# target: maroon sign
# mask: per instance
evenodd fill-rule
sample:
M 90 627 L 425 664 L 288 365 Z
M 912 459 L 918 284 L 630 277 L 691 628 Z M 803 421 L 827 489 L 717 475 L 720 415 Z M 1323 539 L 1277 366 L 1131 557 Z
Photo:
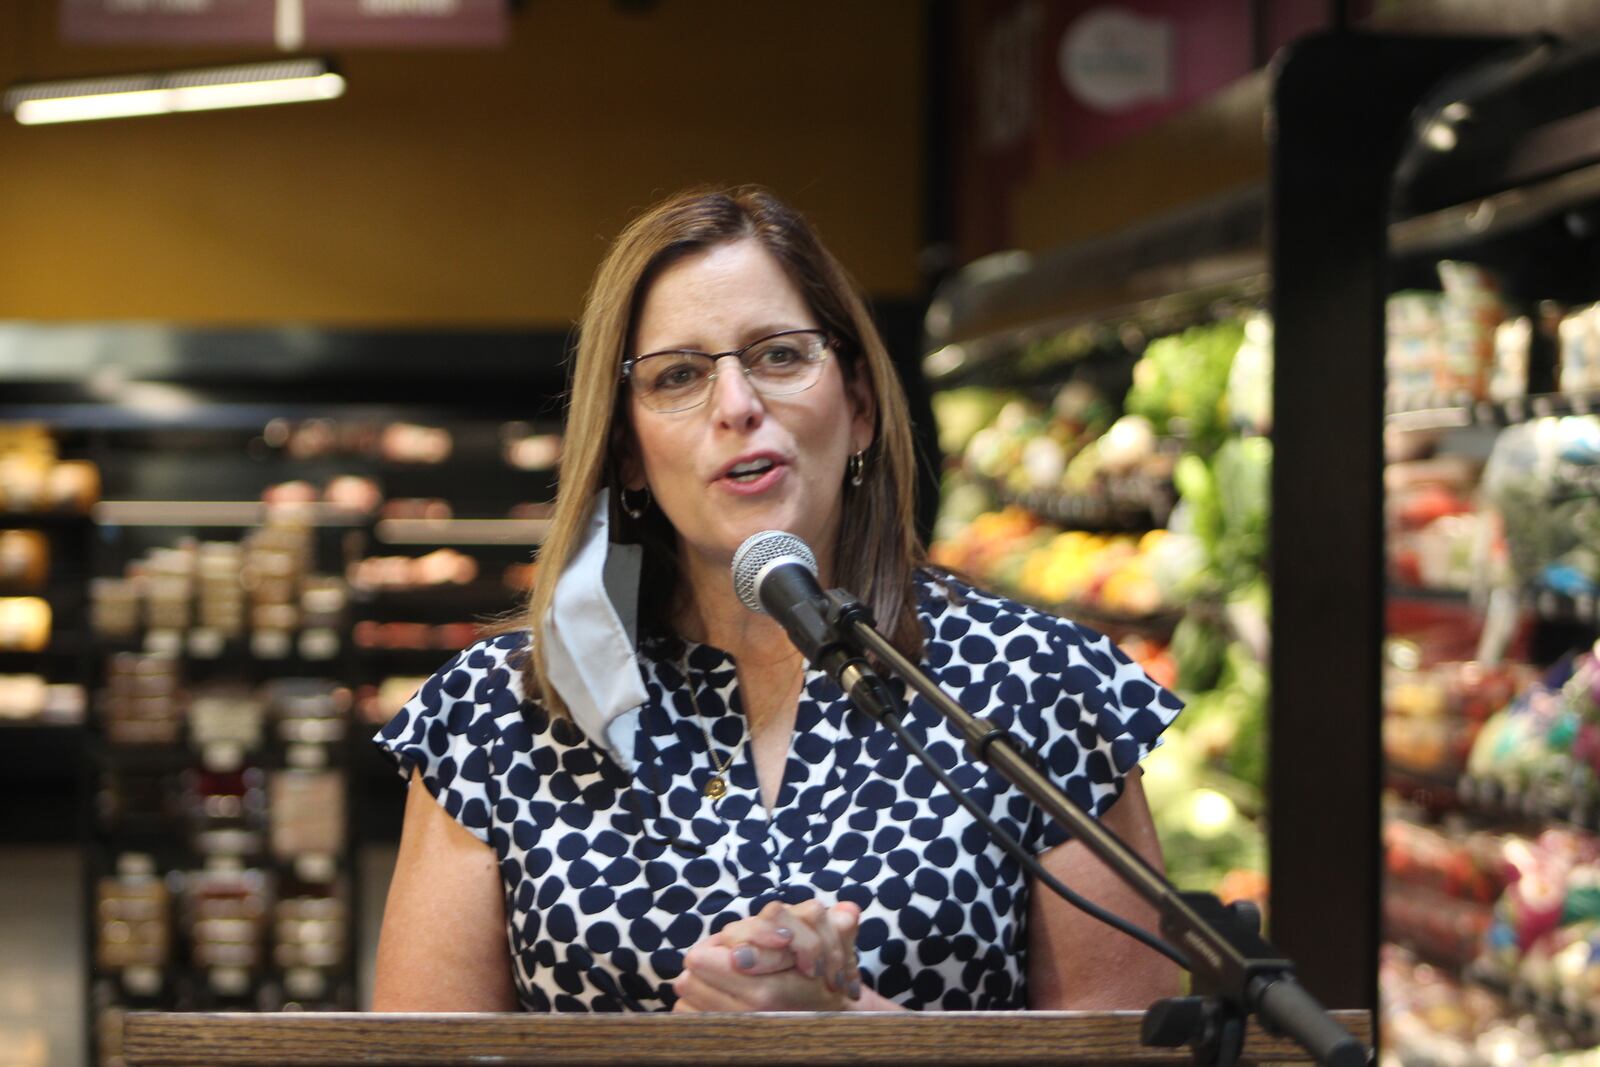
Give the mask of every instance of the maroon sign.
M 173 44 L 178 45 L 270 45 L 274 39 L 277 0 L 58 0 L 61 39 L 72 44 L 111 45 Z
M 1055 146 L 1061 160 L 1075 159 L 1186 109 L 1250 72 L 1253 66 L 1251 10 L 1246 0 L 1201 4 L 1180 0 L 1067 0 L 1049 5 L 1043 29 L 1046 121 L 1054 132 Z
M 291 51 L 307 48 L 359 48 L 493 47 L 505 44 L 509 34 L 507 0 L 60 0 L 59 19 L 62 40 L 74 44 L 111 45 L 245 45 L 272 46 Z
M 508 35 L 507 6 L 505 0 L 303 0 L 304 30 L 307 45 L 322 47 L 476 47 L 497 46 L 506 43 Z

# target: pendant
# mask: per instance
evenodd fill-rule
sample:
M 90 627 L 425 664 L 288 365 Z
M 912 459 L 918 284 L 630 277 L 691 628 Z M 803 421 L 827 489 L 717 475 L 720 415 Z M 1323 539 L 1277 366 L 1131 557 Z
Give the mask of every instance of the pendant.
M 718 800 L 724 796 L 727 790 L 724 778 L 720 774 L 712 777 L 704 787 L 704 794 L 711 799 Z

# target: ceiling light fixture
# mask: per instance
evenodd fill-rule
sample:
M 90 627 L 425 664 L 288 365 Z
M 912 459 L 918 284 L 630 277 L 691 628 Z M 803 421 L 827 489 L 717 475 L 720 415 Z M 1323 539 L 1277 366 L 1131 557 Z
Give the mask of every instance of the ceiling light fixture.
M 345 81 L 325 59 L 296 59 L 270 62 L 159 73 L 19 84 L 5 90 L 3 109 L 23 125 L 81 121 L 333 99 L 344 94 Z

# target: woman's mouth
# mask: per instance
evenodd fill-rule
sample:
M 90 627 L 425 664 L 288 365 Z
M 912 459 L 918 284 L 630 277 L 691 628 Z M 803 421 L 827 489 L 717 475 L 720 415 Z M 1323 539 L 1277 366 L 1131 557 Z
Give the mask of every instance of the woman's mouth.
M 775 467 L 775 463 L 769 459 L 759 459 L 739 464 L 729 469 L 725 476 L 742 484 L 750 484 Z
M 781 480 L 786 469 L 785 465 L 769 457 L 760 457 L 738 463 L 728 468 L 718 480 L 719 484 L 732 492 L 743 495 L 763 492 L 775 485 Z

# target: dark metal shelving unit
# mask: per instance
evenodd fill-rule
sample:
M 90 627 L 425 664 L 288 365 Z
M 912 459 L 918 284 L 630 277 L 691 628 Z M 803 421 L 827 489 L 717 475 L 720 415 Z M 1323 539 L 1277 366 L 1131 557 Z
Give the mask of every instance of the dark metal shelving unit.
M 351 596 L 335 659 L 262 659 L 238 641 L 210 656 L 183 654 L 190 678 L 238 679 L 248 685 L 288 675 L 326 677 L 355 688 L 389 673 L 428 673 L 450 657 L 447 649 L 394 655 L 356 649 L 352 636 L 355 620 L 413 617 L 432 622 L 468 621 L 512 607 L 515 596 L 495 581 L 504 562 L 525 559 L 539 524 L 472 521 L 502 516 L 511 504 L 545 498 L 554 474 L 508 467 L 500 452 L 500 427 L 517 422 L 532 432 L 558 432 L 566 334 L 483 331 L 377 332 L 292 330 L 182 330 L 159 327 L 0 326 L 0 354 L 9 380 L 0 420 L 41 422 L 73 443 L 73 455 L 99 461 L 109 502 L 94 518 L 46 516 L 54 535 L 82 537 L 90 575 L 120 573 L 126 559 L 185 534 L 232 539 L 265 519 L 265 508 L 251 501 L 264 486 L 302 476 L 319 484 L 336 473 L 377 478 L 388 497 L 446 497 L 467 521 L 428 527 L 426 541 L 406 536 L 386 544 L 379 520 L 317 505 L 309 513 L 321 573 L 341 573 L 349 554 L 420 555 L 461 535 L 462 550 L 486 560 L 483 580 L 431 603 L 426 597 Z M 279 989 L 286 977 L 269 958 L 248 990 L 211 990 L 204 972 L 191 966 L 179 928 L 166 984 L 144 997 L 118 993 L 94 969 L 94 884 L 122 850 L 155 851 L 159 872 L 201 869 L 189 821 L 174 810 L 167 817 L 106 827 L 96 816 L 96 783 L 101 774 L 177 775 L 198 765 L 188 745 L 141 748 L 106 744 L 91 713 L 89 726 L 58 731 L 7 728 L 4 761 L 30 765 L 35 775 L 75 791 L 46 806 L 58 816 L 46 829 L 49 840 L 81 842 L 88 860 L 84 900 L 91 1055 L 98 1046 L 94 1022 L 105 996 L 124 998 L 130 1007 L 247 1006 Z M 405 786 L 369 741 L 374 729 L 353 714 L 327 756 L 345 775 L 346 862 L 339 863 L 347 910 L 345 956 L 327 996 L 355 1008 L 359 888 L 355 855 L 361 845 L 397 838 Z M 405 421 L 459 430 L 450 459 L 435 466 L 390 461 L 371 454 L 333 453 L 307 458 L 269 445 L 261 431 L 273 419 L 374 423 Z M 95 640 L 83 611 L 69 659 L 93 691 L 105 652 L 140 649 L 144 643 Z M 287 766 L 275 729 L 251 764 Z M 287 879 L 296 871 L 264 853 L 248 864 Z
M 1512 296 L 1595 300 L 1593 277 L 1600 250 L 1587 223 L 1600 208 L 1600 95 L 1595 91 L 1600 49 L 1572 42 L 1334 34 L 1301 42 L 1281 60 L 1274 94 L 1272 265 L 1278 370 L 1276 404 L 1279 465 L 1274 473 L 1274 740 L 1271 769 L 1277 814 L 1273 837 L 1275 941 L 1306 965 L 1307 983 L 1329 1002 L 1375 1004 L 1381 868 L 1378 808 L 1383 772 L 1379 673 L 1384 601 L 1382 438 L 1386 424 L 1427 428 L 1502 424 L 1531 416 L 1536 403 L 1558 414 L 1576 410 L 1592 399 L 1540 397 L 1502 404 L 1459 404 L 1454 397 L 1427 398 L 1414 410 L 1384 412 L 1385 297 L 1435 258 L 1464 257 L 1508 273 Z M 1432 126 L 1452 114 L 1458 121 L 1447 135 Z M 1561 605 L 1536 605 L 1542 615 L 1561 616 Z

